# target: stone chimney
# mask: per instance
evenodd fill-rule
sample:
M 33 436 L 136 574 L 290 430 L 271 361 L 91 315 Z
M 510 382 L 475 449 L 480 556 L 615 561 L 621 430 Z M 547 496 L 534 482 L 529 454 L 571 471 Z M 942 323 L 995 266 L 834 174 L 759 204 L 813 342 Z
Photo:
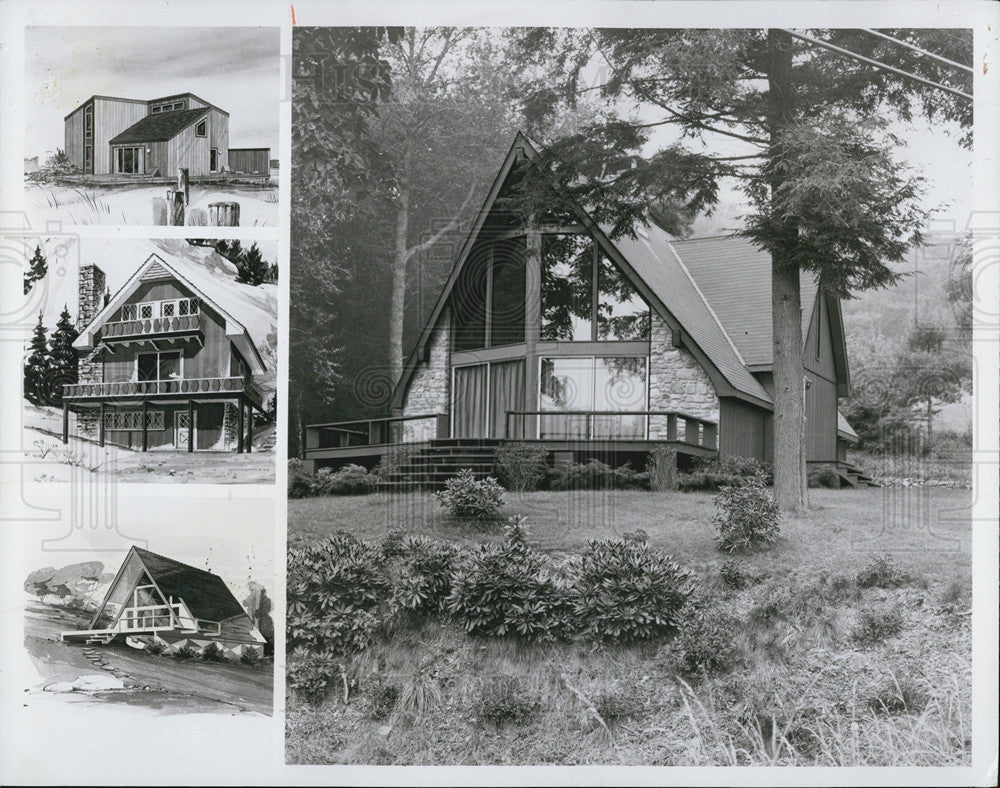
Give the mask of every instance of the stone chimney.
M 97 265 L 82 265 L 80 269 L 78 283 L 78 308 L 77 327 L 79 331 L 91 323 L 93 319 L 106 303 L 105 293 L 106 289 L 106 275 Z M 78 379 L 80 383 L 101 382 L 103 378 L 103 369 L 101 363 L 92 359 L 89 353 L 83 352 L 78 359 Z M 77 424 L 82 429 L 84 425 Z
M 80 269 L 78 283 L 78 307 L 77 328 L 82 331 L 105 305 L 106 276 L 102 269 L 95 265 L 82 265 Z

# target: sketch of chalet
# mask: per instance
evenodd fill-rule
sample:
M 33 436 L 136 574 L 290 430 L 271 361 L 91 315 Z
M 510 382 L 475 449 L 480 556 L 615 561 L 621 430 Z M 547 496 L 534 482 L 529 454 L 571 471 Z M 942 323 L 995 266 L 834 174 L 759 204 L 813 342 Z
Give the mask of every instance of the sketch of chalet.
M 180 168 L 187 168 L 191 177 L 207 176 L 227 169 L 268 174 L 269 149 L 229 149 L 229 113 L 191 93 L 184 93 L 150 100 L 142 100 L 96 95 L 91 97 L 65 117 L 65 151 L 71 163 L 86 174 L 105 175 L 156 175 L 170 177 Z
M 493 453 L 501 441 L 517 440 L 543 446 L 554 464 L 596 457 L 610 463 L 629 461 L 640 470 L 654 445 L 676 447 L 679 467 L 720 453 L 773 460 L 773 392 L 770 257 L 739 236 L 677 240 L 655 225 L 637 227 L 636 236 L 614 239 L 581 208 L 570 206 L 572 219 L 523 225 L 504 204 L 504 196 L 539 149 L 529 138 L 517 135 L 394 391 L 391 417 L 366 421 L 308 425 L 304 431 L 304 457 L 309 467 L 373 464 L 394 445 L 404 444 L 414 451 L 389 484 L 436 486 L 463 466 L 482 474 L 492 471 Z M 801 288 L 808 462 L 838 468 L 846 484 L 860 481 L 846 461 L 846 448 L 858 439 L 838 410 L 838 399 L 851 392 L 840 300 L 804 274 Z
M 106 273 L 95 264 L 81 266 L 79 278 L 78 337 L 74 345 L 80 353 L 77 383 L 63 385 L 63 443 L 69 439 L 69 413 L 75 413 L 80 436 L 132 449 L 252 451 L 253 413 L 265 405 L 257 379 L 268 370 L 260 349 L 275 320 L 273 301 L 262 300 L 257 288 L 236 282 L 234 266 L 211 249 L 191 247 L 184 242 L 162 243 L 159 253 L 150 254 L 112 298 L 106 292 Z
M 249 649 L 263 653 L 265 640 L 255 624 L 219 576 L 138 547 L 132 546 L 86 630 L 62 631 L 61 640 L 107 645 L 117 638 L 131 637 L 142 643 L 159 642 L 165 646 L 165 653 L 172 653 L 186 646 L 198 652 L 215 643 L 227 658 L 238 658 Z

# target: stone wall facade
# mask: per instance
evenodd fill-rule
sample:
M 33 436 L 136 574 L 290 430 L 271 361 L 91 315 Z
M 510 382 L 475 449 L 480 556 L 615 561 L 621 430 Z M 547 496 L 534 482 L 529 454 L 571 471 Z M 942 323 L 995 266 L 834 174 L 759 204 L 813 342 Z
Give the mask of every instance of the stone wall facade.
M 451 376 L 450 349 L 451 345 L 450 328 L 451 324 L 449 311 L 445 308 L 431 336 L 429 346 L 430 350 L 429 363 L 419 362 L 412 376 L 403 400 L 402 416 L 430 414 L 448 414 L 450 409 L 450 388 Z M 402 438 L 404 442 L 415 442 L 431 440 L 436 437 L 436 421 L 431 419 L 403 422 Z
M 673 347 L 670 327 L 654 312 L 651 317 L 651 333 L 649 371 L 649 407 L 651 411 L 663 410 L 676 412 L 719 423 L 719 399 L 713 384 L 707 373 L 687 349 Z M 650 439 L 667 439 L 667 418 L 650 416 Z M 678 425 L 678 439 L 683 440 L 684 425 L 682 421 Z
M 82 331 L 105 305 L 106 275 L 97 265 L 84 265 L 80 267 L 78 282 L 78 299 L 77 330 Z M 103 369 L 100 361 L 91 361 L 88 354 L 84 353 L 78 357 L 78 380 L 82 383 L 103 382 Z

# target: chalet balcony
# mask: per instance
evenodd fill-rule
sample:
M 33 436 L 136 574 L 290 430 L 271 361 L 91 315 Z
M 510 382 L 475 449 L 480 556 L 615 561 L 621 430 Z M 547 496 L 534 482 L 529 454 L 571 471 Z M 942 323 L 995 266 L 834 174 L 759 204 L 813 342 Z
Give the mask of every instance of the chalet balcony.
M 125 342 L 157 336 L 203 336 L 203 316 L 199 313 L 194 314 L 138 319 L 107 323 L 102 326 L 98 340 L 105 343 L 118 342 Z
M 61 638 L 65 641 L 76 641 L 109 643 L 116 635 L 152 634 L 172 631 L 185 634 L 195 634 L 205 636 L 219 636 L 221 632 L 221 622 L 192 618 L 178 602 L 172 605 L 151 605 L 126 608 L 113 627 L 101 629 L 63 632 Z
M 226 399 L 242 395 L 248 397 L 258 408 L 262 407 L 263 397 L 258 387 L 251 381 L 234 376 L 228 377 L 193 378 L 153 381 L 136 381 L 64 384 L 62 398 L 70 404 L 79 403 L 150 398 L 179 399 Z

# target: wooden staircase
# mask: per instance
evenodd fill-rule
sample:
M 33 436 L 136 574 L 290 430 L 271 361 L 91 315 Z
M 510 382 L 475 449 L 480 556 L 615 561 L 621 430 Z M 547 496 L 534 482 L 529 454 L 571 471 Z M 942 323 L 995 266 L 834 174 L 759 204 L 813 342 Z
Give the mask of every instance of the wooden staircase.
M 495 452 L 501 441 L 494 439 L 480 439 L 459 438 L 434 440 L 429 445 L 412 455 L 378 487 L 381 491 L 390 492 L 443 489 L 445 481 L 455 476 L 463 469 L 470 469 L 477 478 L 484 478 L 494 474 Z
M 858 488 L 879 487 L 881 485 L 854 465 L 850 463 L 840 462 L 836 468 L 837 472 L 841 479 L 841 486 Z
M 88 637 L 85 642 L 88 645 L 107 645 L 115 638 L 118 633 L 113 631 L 107 631 L 109 632 L 95 633 Z

